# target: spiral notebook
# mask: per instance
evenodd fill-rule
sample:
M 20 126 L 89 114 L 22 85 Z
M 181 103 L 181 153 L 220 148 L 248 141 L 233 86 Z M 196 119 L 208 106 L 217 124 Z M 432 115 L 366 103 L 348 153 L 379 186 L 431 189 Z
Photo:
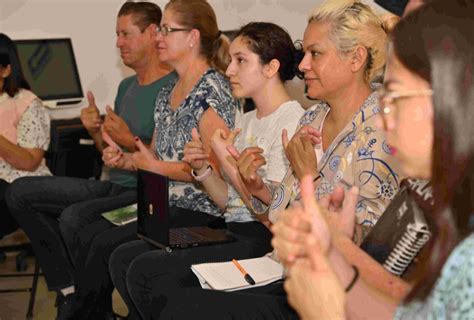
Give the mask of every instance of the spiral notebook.
M 195 264 L 191 266 L 191 269 L 199 280 L 202 288 L 206 289 L 226 291 L 233 291 L 253 288 L 266 285 L 282 279 L 284 274 L 283 265 L 277 262 L 267 255 L 257 258 L 239 260 L 239 262 L 248 273 L 254 279 L 255 284 L 249 284 L 241 273 L 231 261 L 223 262 Z
M 378 221 L 362 243 L 361 248 L 373 258 L 380 263 L 390 272 L 396 275 L 401 276 L 412 262 L 418 253 L 430 238 L 431 234 L 423 212 L 418 205 L 409 191 L 408 186 L 402 186 L 399 192 L 390 205 Z

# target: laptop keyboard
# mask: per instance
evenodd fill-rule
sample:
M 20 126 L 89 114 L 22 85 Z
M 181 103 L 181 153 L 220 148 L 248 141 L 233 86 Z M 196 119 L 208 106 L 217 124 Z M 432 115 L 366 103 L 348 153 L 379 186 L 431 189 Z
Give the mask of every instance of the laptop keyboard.
M 200 234 L 189 229 L 183 229 L 177 228 L 175 229 L 170 229 L 169 232 L 169 243 L 172 244 L 189 244 L 206 241 L 208 238 Z

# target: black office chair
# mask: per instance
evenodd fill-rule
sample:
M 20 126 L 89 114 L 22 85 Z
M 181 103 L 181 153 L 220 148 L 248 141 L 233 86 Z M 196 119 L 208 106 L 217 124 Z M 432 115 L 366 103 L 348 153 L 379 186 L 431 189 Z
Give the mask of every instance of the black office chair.
M 35 265 L 34 273 L 14 273 L 0 274 L 0 278 L 27 277 L 32 277 L 32 283 L 31 287 L 22 288 L 0 289 L 0 293 L 30 292 L 29 302 L 26 317 L 27 320 L 33 319 L 33 313 L 35 300 L 36 296 L 37 286 L 40 274 L 40 270 L 38 262 L 36 260 Z M 32 254 L 32 249 L 30 244 L 22 244 L 20 245 L 5 246 L 0 248 L 0 262 L 4 262 L 6 258 L 6 252 L 20 251 L 16 258 L 16 270 L 19 272 L 24 272 L 27 268 L 27 256 Z

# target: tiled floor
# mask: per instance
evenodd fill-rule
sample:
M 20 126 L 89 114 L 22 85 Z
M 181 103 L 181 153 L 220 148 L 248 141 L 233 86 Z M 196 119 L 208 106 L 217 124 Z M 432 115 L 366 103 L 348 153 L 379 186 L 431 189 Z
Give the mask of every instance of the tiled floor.
M 29 297 L 29 292 L 22 292 L 20 293 L 0 293 L 0 320 L 21 320 L 26 319 Z M 38 320 L 51 320 L 56 318 L 56 310 L 54 306 L 55 297 L 55 293 L 47 291 L 46 285 L 43 277 L 40 277 L 34 308 L 33 319 Z M 0 289 L 21 288 L 26 288 L 31 287 L 32 277 L 14 277 L 12 278 L 0 278 Z M 15 259 L 16 253 L 9 253 L 5 262 L 0 263 L 0 274 L 18 274 L 15 269 Z M 116 312 L 123 315 L 127 314 L 127 310 L 119 295 L 114 291 L 114 307 Z M 34 258 L 28 257 L 28 269 L 24 272 L 29 273 L 33 273 L 34 269 Z

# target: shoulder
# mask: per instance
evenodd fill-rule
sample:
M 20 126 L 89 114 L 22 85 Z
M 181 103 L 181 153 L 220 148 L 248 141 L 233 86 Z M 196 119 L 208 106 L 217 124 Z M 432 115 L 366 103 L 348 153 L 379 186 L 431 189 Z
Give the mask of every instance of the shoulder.
M 474 271 L 474 234 L 471 234 L 457 245 L 447 260 L 442 272 L 442 277 L 446 282 L 446 284 L 454 290 L 454 289 L 468 285 L 470 290 L 474 290 Z M 470 279 L 467 284 L 465 281 Z
M 279 111 L 283 115 L 291 115 L 292 117 L 296 117 L 300 118 L 304 115 L 306 111 L 305 110 L 298 101 L 294 100 L 292 100 L 284 103 L 280 106 Z
M 320 102 L 316 104 L 307 109 L 302 116 L 300 120 L 300 124 L 303 125 L 308 125 L 310 124 L 320 115 L 326 114 L 329 110 L 329 106 L 325 103 L 324 102 Z
M 200 85 L 200 89 L 204 89 L 206 90 L 224 94 L 229 95 L 231 94 L 230 88 L 230 84 L 228 80 L 225 76 L 213 69 L 209 69 L 203 76 Z
M 278 125 L 278 126 L 283 128 L 296 126 L 305 112 L 300 103 L 295 100 L 291 100 L 282 104 L 273 116 L 274 120 Z
M 236 125 L 239 125 L 245 123 L 247 123 L 255 119 L 256 119 L 256 110 L 252 110 L 242 114 L 239 120 L 239 124 Z

